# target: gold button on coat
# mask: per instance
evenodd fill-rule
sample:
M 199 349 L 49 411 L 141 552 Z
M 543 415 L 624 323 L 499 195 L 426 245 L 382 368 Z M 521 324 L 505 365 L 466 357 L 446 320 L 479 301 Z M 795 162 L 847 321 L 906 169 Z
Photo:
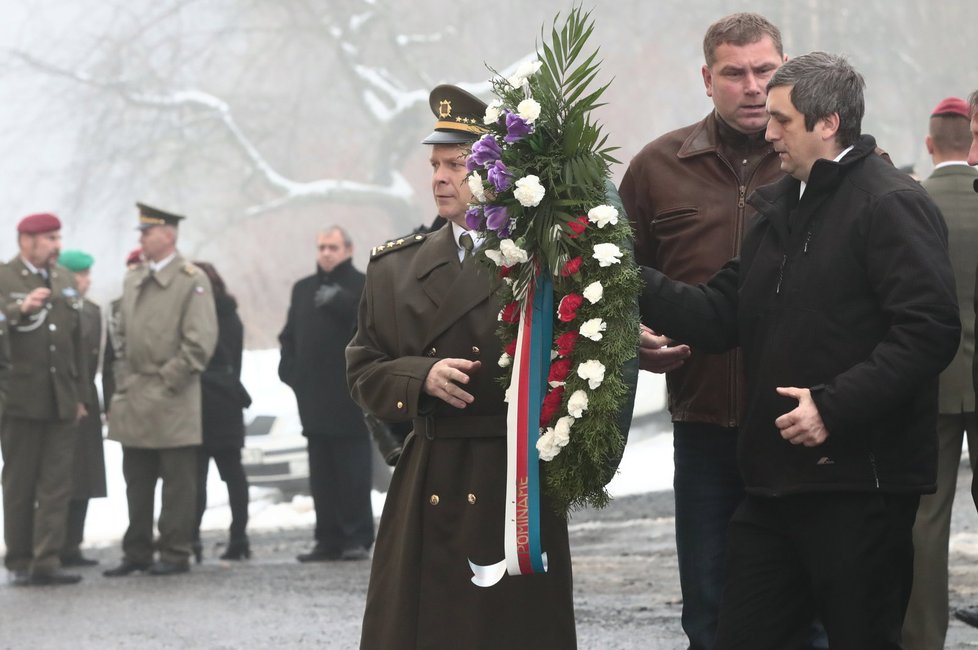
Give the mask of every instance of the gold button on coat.
M 480 349 L 476 346 L 472 346 L 472 353 L 475 355 L 479 355 L 480 353 Z
M 434 357 L 436 354 L 436 349 L 437 348 L 433 347 L 428 350 L 427 355 L 430 357 Z
M 432 494 L 434 495 L 431 495 L 430 500 L 431 505 L 438 505 L 440 501 L 440 497 L 436 494 Z
M 397 409 L 402 409 L 404 408 L 404 404 L 402 401 L 398 401 L 396 404 Z
M 468 502 L 468 503 L 473 505 L 476 503 L 477 499 L 476 495 L 470 493 L 467 498 Z

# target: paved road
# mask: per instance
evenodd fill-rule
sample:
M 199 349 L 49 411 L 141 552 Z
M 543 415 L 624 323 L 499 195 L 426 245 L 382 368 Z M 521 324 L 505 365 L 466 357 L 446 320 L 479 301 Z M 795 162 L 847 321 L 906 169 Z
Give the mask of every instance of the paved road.
M 356 648 L 369 567 L 367 562 L 299 565 L 293 557 L 307 548 L 312 534 L 306 529 L 259 533 L 253 537 L 255 559 L 240 563 L 220 562 L 215 546 L 224 535 L 206 534 L 206 560 L 188 575 L 169 578 L 134 577 L 112 580 L 101 577 L 100 569 L 118 560 L 118 548 L 93 549 L 90 553 L 102 561 L 102 567 L 83 570 L 86 579 L 77 587 L 21 588 L 0 585 L 0 649 L 175 649 Z M 578 631 L 581 650 L 682 650 L 684 646 L 679 620 L 681 606 L 676 569 L 671 492 L 661 492 L 619 499 L 603 512 L 580 512 L 571 521 Z M 978 604 L 978 517 L 970 503 L 967 474 L 962 470 L 952 541 L 952 606 Z M 978 631 L 953 621 L 947 649 L 978 648 Z

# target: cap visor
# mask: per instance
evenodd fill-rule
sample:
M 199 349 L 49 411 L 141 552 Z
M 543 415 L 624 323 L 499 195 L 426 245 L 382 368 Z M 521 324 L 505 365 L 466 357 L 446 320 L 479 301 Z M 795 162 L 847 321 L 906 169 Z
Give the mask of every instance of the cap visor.
M 438 145 L 439 144 L 468 144 L 476 142 L 480 136 L 470 133 L 458 131 L 436 130 L 422 140 L 422 144 Z

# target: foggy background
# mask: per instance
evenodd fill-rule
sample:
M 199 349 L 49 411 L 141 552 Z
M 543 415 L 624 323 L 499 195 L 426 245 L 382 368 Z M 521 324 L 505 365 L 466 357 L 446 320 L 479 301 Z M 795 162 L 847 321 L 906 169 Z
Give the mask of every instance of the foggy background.
M 135 200 L 186 215 L 178 246 L 188 258 L 213 261 L 239 300 L 249 348 L 273 347 L 284 321 L 292 282 L 314 270 L 314 235 L 319 228 L 337 222 L 355 238 L 355 265 L 364 269 L 371 247 L 433 218 L 426 148 L 419 144 L 434 122 L 427 105 L 428 90 L 438 83 L 459 83 L 475 91 L 488 89 L 486 64 L 503 71 L 532 54 L 542 26 L 572 6 L 568 1 L 527 1 L 253 0 L 0 0 L 0 259 L 16 255 L 15 223 L 25 214 L 49 210 L 62 217 L 64 248 L 81 248 L 95 255 L 93 298 L 104 305 L 121 291 L 125 255 L 137 245 Z M 592 45 L 601 49 L 600 83 L 614 78 L 598 116 L 624 164 L 653 137 L 701 118 L 711 107 L 700 76 L 702 35 L 711 21 L 743 9 L 762 13 L 782 29 L 788 56 L 819 49 L 846 54 L 868 82 L 865 126 L 898 165 L 911 164 L 924 176 L 932 169 L 923 144 L 930 109 L 946 95 L 966 96 L 978 86 L 977 0 L 916 1 L 906 0 L 757 0 L 747 3 L 718 0 L 594 0 Z M 625 164 L 612 168 L 617 183 Z

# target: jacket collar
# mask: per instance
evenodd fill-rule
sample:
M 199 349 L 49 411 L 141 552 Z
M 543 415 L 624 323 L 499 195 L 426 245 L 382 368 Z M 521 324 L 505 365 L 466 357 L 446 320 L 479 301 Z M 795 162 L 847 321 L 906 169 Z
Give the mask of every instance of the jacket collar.
M 186 265 L 186 261 L 178 251 L 174 257 L 165 267 L 151 275 L 149 265 L 147 264 L 142 265 L 137 272 L 141 274 L 138 279 L 137 285 L 142 286 L 152 279 L 163 288 L 167 287 L 184 267 Z
M 324 271 L 317 263 L 316 268 L 316 275 L 320 283 L 327 283 L 339 280 L 347 276 L 352 268 L 354 258 L 350 257 L 337 265 L 332 271 L 328 272 Z
M 800 180 L 788 175 L 771 184 L 757 189 L 748 199 L 748 203 L 756 209 L 761 218 L 766 218 L 785 240 L 789 234 L 788 217 L 797 206 L 798 214 L 796 220 L 799 225 L 804 225 L 822 202 L 842 181 L 849 172 L 869 155 L 875 155 L 876 141 L 872 136 L 863 134 L 857 141 L 850 152 L 839 162 L 826 159 L 815 160 L 804 196 L 799 202 Z
M 430 343 L 476 306 L 490 297 L 490 279 L 484 264 L 475 257 L 471 257 L 459 268 L 457 248 L 450 223 L 446 225 L 431 235 L 422 245 L 415 259 L 415 273 L 426 295 L 436 306 L 436 312 L 429 322 L 425 338 L 425 346 Z
M 732 147 L 747 146 L 759 137 L 761 146 L 768 146 L 761 133 L 752 136 L 740 133 L 722 121 L 716 114 L 715 109 L 701 121 L 695 127 L 680 147 L 676 157 L 681 159 L 693 157 L 709 153 L 719 152 L 721 138 Z
M 930 176 L 931 178 L 949 176 L 963 176 L 978 177 L 978 169 L 966 164 L 953 164 L 934 169 Z

